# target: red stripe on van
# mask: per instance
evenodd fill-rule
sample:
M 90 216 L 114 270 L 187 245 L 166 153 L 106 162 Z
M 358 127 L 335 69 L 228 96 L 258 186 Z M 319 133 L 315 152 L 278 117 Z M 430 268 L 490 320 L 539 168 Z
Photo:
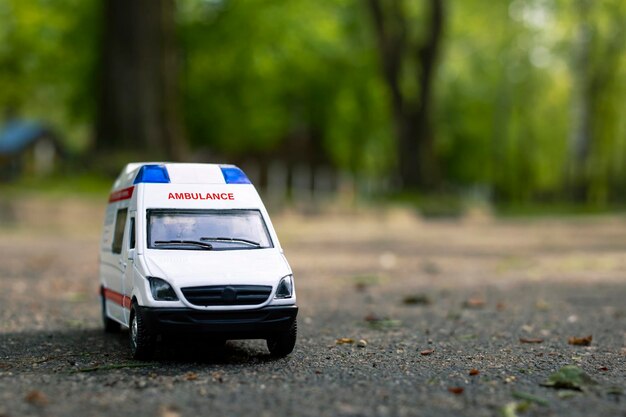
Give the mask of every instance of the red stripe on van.
M 115 291 L 106 288 L 103 289 L 103 294 L 105 298 L 112 301 L 117 304 L 122 306 L 125 308 L 130 309 L 131 304 L 131 300 L 129 297 Z
M 132 186 L 127 188 L 116 191 L 110 194 L 109 201 L 109 203 L 130 199 L 132 197 L 134 189 L 134 186 Z

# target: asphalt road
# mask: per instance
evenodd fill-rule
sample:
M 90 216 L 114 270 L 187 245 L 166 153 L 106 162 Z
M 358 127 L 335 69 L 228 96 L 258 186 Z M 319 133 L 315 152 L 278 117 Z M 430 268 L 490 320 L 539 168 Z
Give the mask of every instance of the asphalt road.
M 224 350 L 217 350 L 206 340 L 171 341 L 161 345 L 155 361 L 141 364 L 130 359 L 126 333 L 106 336 L 101 329 L 97 291 L 97 253 L 100 212 L 74 209 L 74 221 L 52 223 L 36 218 L 0 227 L 0 416 L 185 416 L 208 415 L 241 416 L 498 416 L 515 411 L 519 416 L 626 416 L 626 219 L 615 217 L 571 219 L 496 221 L 482 218 L 424 222 L 404 212 L 372 212 L 356 216 L 297 217 L 284 215 L 274 219 L 287 256 L 294 270 L 300 306 L 298 343 L 295 352 L 286 359 L 271 359 L 262 341 L 230 341 Z M 578 391 L 555 389 L 539 385 L 564 365 L 576 365 L 597 383 Z M 590 346 L 568 345 L 569 337 L 594 336 Z

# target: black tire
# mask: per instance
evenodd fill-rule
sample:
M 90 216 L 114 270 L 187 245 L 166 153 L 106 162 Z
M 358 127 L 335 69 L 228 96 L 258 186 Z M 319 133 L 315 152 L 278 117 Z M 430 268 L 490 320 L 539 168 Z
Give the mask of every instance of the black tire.
M 288 331 L 273 336 L 267 339 L 267 346 L 270 353 L 273 357 L 281 358 L 286 356 L 290 354 L 293 350 L 295 346 L 297 337 L 297 322 L 294 318 L 294 321 Z
M 101 295 L 101 307 L 102 319 L 105 333 L 119 333 L 121 329 L 121 325 L 117 322 L 107 316 L 106 311 L 105 299 L 103 295 Z
M 154 354 L 156 343 L 156 336 L 149 327 L 141 308 L 135 301 L 133 301 L 130 314 L 129 327 L 129 339 L 132 357 L 138 360 L 150 360 Z

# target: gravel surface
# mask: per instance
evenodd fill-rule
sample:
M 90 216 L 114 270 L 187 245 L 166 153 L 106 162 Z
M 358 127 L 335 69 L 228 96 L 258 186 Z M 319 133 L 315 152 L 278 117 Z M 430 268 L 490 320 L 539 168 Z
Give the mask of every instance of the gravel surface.
M 295 274 L 300 308 L 298 341 L 295 352 L 285 359 L 271 359 L 263 341 L 235 341 L 218 350 L 207 340 L 179 340 L 162 342 L 155 361 L 142 363 L 130 359 L 126 333 L 107 335 L 101 329 L 98 299 L 97 254 L 101 207 L 87 202 L 82 210 L 71 204 L 74 222 L 27 218 L 28 206 L 12 219 L 16 224 L 0 227 L 0 417 L 28 416 L 117 415 L 178 417 L 202 415 L 247 416 L 499 416 L 626 416 L 626 221 L 618 217 L 497 221 L 479 217 L 461 220 L 423 221 L 403 211 L 371 212 L 348 216 L 300 217 L 292 214 L 273 219 Z M 550 388 L 539 385 L 564 365 L 577 365 L 598 383 L 577 391 Z M 569 337 L 594 336 L 590 346 L 568 345 Z

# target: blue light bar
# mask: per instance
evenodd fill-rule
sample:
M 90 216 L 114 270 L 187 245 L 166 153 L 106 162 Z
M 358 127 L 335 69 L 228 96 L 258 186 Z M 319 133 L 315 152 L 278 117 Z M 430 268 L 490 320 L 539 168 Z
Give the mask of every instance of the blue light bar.
M 242 170 L 236 166 L 232 165 L 220 165 L 220 168 L 224 177 L 226 184 L 251 184 L 250 180 Z
M 164 165 L 143 165 L 139 170 L 134 180 L 134 184 L 143 183 L 170 183 L 170 178 L 167 170 Z

